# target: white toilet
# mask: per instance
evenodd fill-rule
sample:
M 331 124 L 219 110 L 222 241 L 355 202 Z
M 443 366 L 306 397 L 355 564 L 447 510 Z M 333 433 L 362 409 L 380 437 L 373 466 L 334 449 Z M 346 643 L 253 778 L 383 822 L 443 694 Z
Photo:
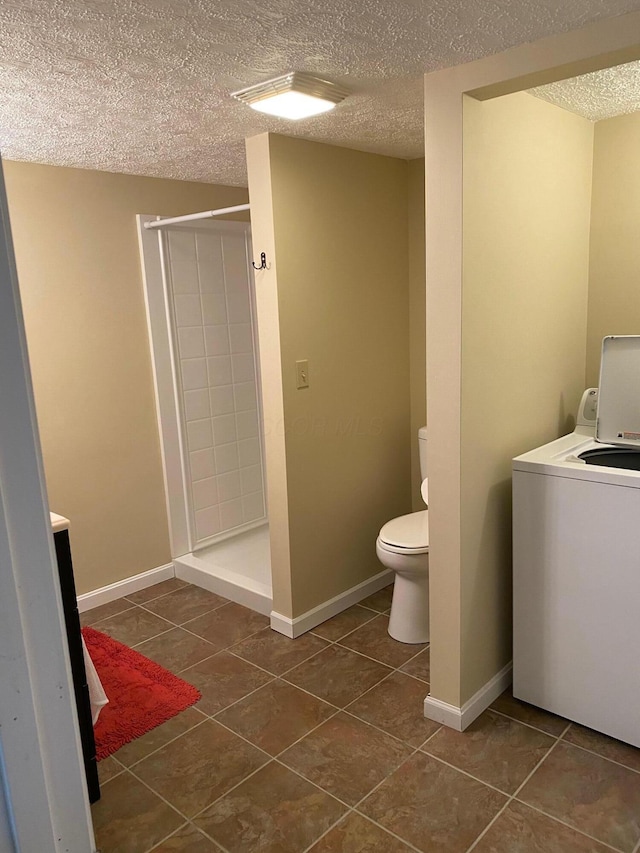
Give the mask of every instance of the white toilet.
M 429 542 L 428 509 L 395 518 L 385 524 L 380 531 L 376 544 L 376 552 L 380 563 L 396 572 L 388 632 L 395 639 L 401 642 L 414 644 L 429 642 L 429 588 L 428 584 Z M 419 451 L 422 482 L 421 492 L 424 502 L 428 505 L 427 454 L 427 431 L 425 426 L 419 429 Z

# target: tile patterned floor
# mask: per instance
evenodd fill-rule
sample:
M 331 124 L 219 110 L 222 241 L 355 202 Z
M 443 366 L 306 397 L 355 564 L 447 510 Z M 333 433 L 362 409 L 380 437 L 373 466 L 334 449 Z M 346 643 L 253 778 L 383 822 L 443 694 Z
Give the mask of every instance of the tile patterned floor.
M 201 702 L 99 763 L 103 797 L 92 809 L 98 845 L 102 853 L 421 853 L 640 853 L 640 751 L 522 703 L 506 693 L 464 733 L 455 733 L 423 718 L 422 705 L 429 683 L 429 648 L 397 644 L 386 632 L 391 589 L 384 589 L 293 642 L 269 629 L 267 618 L 178 580 L 170 580 L 83 614 L 82 621 L 134 647 L 198 687 L 203 695 Z

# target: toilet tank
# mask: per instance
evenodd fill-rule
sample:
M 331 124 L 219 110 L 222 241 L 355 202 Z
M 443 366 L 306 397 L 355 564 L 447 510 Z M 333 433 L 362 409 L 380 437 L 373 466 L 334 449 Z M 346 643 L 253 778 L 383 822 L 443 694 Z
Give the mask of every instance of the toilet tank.
M 421 476 L 422 481 L 428 477 L 427 463 L 427 427 L 426 426 L 419 428 L 419 456 Z

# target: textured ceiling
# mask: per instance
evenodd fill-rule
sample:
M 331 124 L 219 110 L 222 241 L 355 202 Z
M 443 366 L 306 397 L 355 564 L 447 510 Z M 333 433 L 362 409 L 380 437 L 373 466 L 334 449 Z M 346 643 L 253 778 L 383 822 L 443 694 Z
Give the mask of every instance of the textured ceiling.
M 470 61 L 517 44 L 640 8 L 639 0 L 473 0 L 203 0 L 2 0 L 0 7 L 0 152 L 9 159 L 246 186 L 244 138 L 267 130 L 405 158 L 422 155 L 422 74 L 426 71 Z M 294 123 L 262 116 L 228 97 L 231 91 L 290 70 L 318 73 L 349 87 L 353 94 L 331 114 Z
M 588 74 L 529 90 L 534 95 L 593 121 L 597 121 L 619 115 L 640 111 L 640 61 L 627 64 Z

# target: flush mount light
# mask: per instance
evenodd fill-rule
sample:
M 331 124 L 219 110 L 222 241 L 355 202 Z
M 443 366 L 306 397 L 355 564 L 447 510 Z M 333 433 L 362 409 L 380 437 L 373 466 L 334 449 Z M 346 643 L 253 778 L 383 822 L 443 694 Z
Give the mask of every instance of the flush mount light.
M 315 77 L 306 73 L 292 72 L 232 93 L 233 97 L 248 105 L 253 109 L 270 115 L 293 120 L 298 120 L 329 111 L 346 98 L 349 92 L 336 84 Z

